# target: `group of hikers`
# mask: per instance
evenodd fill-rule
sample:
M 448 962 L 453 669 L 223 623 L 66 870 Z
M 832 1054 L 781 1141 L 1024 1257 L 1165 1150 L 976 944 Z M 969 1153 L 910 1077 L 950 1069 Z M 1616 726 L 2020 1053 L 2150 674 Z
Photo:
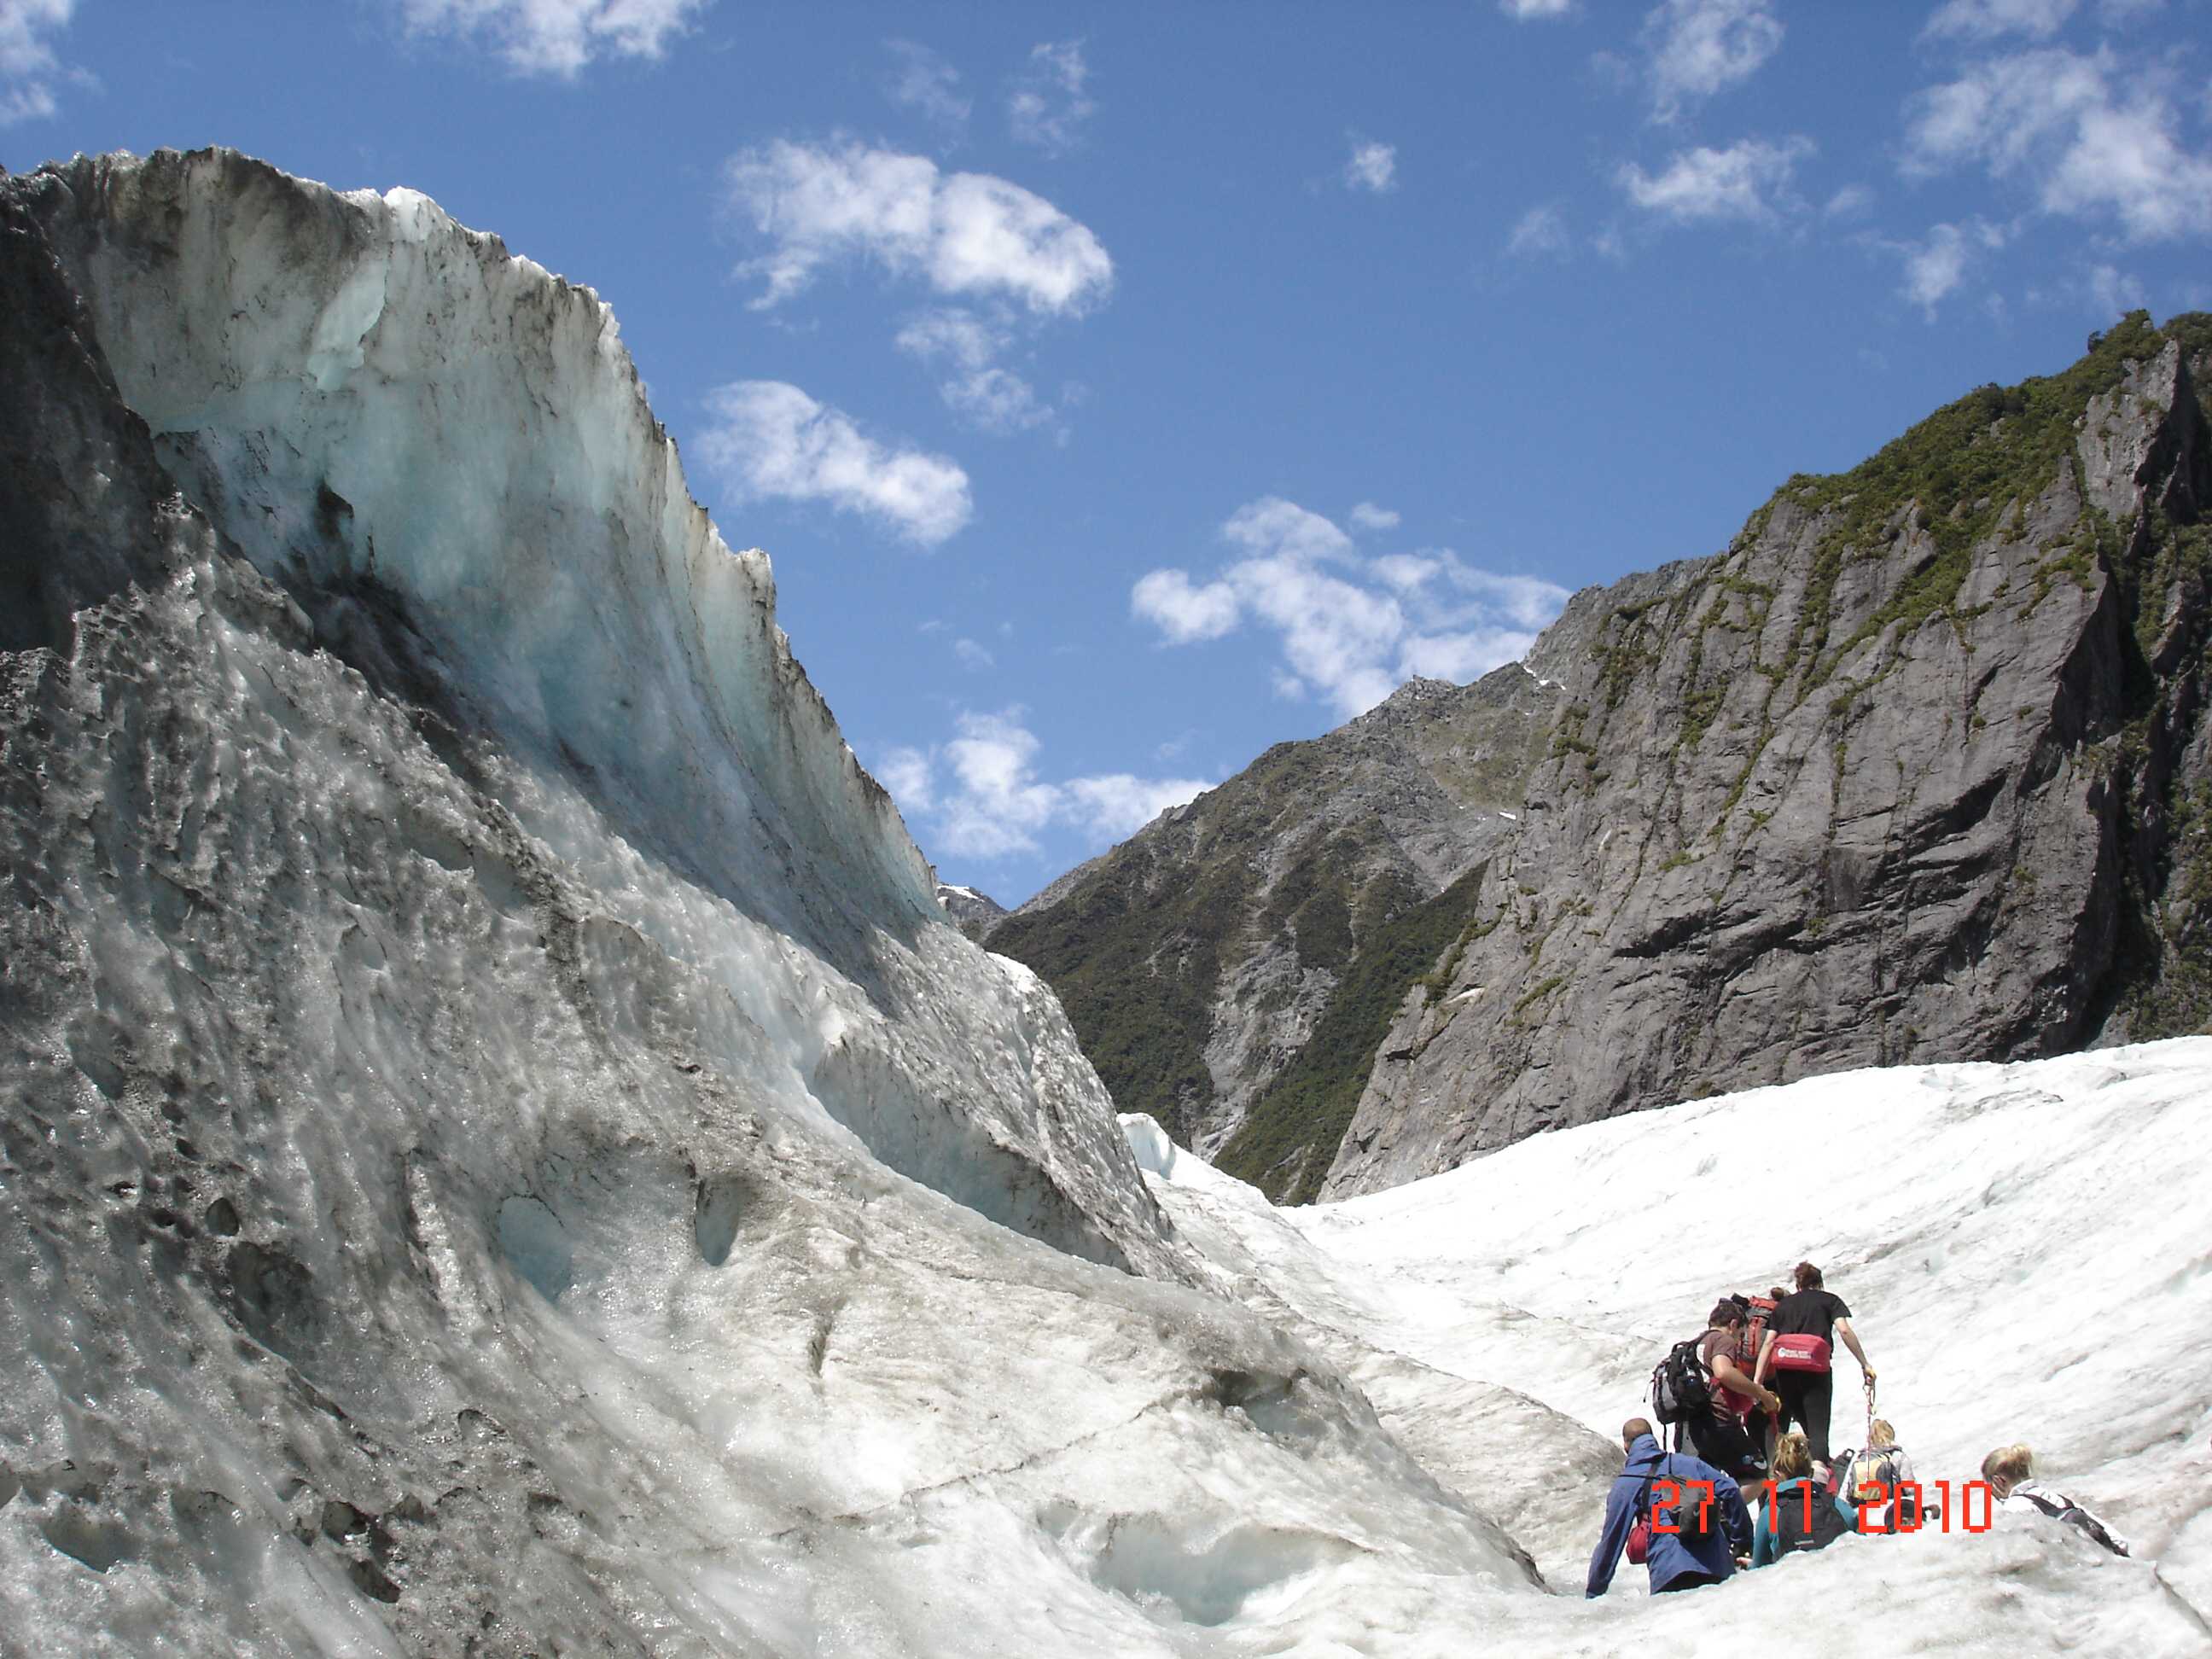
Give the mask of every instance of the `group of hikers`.
M 1794 1269 L 1795 1291 L 1775 1287 L 1766 1297 L 1727 1296 L 1713 1307 L 1703 1334 L 1676 1344 L 1654 1372 L 1651 1395 L 1656 1416 L 1674 1428 L 1675 1450 L 1668 1452 L 1649 1419 L 1632 1417 L 1621 1431 L 1627 1462 L 1610 1491 L 1602 1533 L 1590 1565 L 1585 1594 L 1603 1595 L 1622 1557 L 1647 1567 L 1654 1595 L 1724 1581 L 1741 1565 L 1764 1567 L 1790 1553 L 1818 1549 L 1847 1533 L 1912 1532 L 1942 1516 L 1888 1421 L 1874 1416 L 1876 1374 L 1852 1325 L 1849 1305 L 1825 1286 L 1820 1268 L 1802 1261 Z M 2034 1480 L 2030 1448 L 2014 1444 L 1990 1452 L 1980 1471 L 1991 1507 L 2036 1510 L 2071 1524 L 2115 1554 L 2128 1555 L 2129 1544 L 2084 1508 Z M 1838 1338 L 1860 1365 L 1869 1419 L 1866 1447 L 1832 1455 L 1832 1351 Z M 1935 1483 L 1948 1503 L 1949 1482 Z M 1760 1500 L 1756 1522 L 1748 1500 Z

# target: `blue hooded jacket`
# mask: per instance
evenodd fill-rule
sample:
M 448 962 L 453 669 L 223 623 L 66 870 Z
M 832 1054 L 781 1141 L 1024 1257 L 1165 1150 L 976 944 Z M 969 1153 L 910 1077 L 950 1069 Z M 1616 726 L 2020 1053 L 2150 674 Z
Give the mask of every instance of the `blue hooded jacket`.
M 1753 1528 L 1735 1480 L 1691 1455 L 1663 1453 L 1655 1437 L 1644 1434 L 1630 1446 L 1625 1468 L 1609 1492 L 1603 1533 L 1592 1558 L 1586 1588 L 1588 1597 L 1601 1596 L 1608 1588 L 1628 1539 L 1638 1514 L 1647 1481 L 1711 1482 L 1720 1526 L 1705 1540 L 1655 1530 L 1650 1537 L 1646 1564 L 1652 1591 L 1657 1593 L 1686 1573 L 1700 1572 L 1723 1580 L 1735 1571 L 1734 1553 L 1750 1552 Z

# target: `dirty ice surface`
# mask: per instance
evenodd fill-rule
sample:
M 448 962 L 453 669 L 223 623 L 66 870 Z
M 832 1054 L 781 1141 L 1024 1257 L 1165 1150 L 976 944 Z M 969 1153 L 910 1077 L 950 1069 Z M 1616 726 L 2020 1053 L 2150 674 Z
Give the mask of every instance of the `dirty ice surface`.
M 1342 1630 L 1340 1652 L 1443 1651 L 1495 1646 L 1543 1654 L 1762 1650 L 1787 1627 L 1793 1653 L 2212 1654 L 2212 1040 L 2197 1038 L 2031 1063 L 1872 1069 L 1695 1103 L 1537 1138 L 1445 1175 L 1345 1203 L 1287 1211 L 1169 1145 L 1147 1117 L 1123 1120 L 1152 1186 L 1180 1226 L 1249 1302 L 1293 1310 L 1367 1391 L 1386 1425 L 1444 1480 L 1504 1522 L 1562 1594 L 1578 1597 L 1621 1420 L 1642 1410 L 1650 1369 L 1670 1341 L 1697 1332 L 1717 1292 L 1763 1291 L 1810 1258 L 1849 1304 L 1879 1377 L 1879 1402 L 1926 1479 L 1972 1480 L 1987 1449 L 2015 1440 L 2033 1446 L 2039 1475 L 2107 1518 L 2134 1541 L 2136 1559 L 2116 1559 L 2052 1522 L 2005 1515 L 1990 1532 L 1854 1539 L 1690 1595 L 1650 1599 L 1641 1569 L 1623 1566 L 1601 1603 L 1510 1607 L 1440 1588 L 1430 1629 L 1401 1650 Z M 1834 1444 L 1862 1445 L 1866 1420 L 1856 1364 L 1839 1348 Z M 1500 1420 L 1499 1395 L 1510 1389 L 1559 1413 L 1548 1425 Z

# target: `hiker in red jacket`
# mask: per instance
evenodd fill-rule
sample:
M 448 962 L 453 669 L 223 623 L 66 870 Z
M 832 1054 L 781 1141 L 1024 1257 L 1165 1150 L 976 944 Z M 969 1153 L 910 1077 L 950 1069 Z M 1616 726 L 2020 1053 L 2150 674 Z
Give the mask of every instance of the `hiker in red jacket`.
M 1825 1290 L 1820 1268 L 1803 1261 L 1795 1268 L 1796 1291 L 1778 1301 L 1770 1318 L 1753 1378 L 1763 1386 L 1771 1375 L 1783 1404 L 1778 1430 L 1786 1430 L 1793 1420 L 1803 1427 L 1816 1462 L 1824 1467 L 1832 1462 L 1828 1439 L 1832 1401 L 1832 1337 L 1839 1336 L 1860 1364 L 1864 1385 L 1870 1392 L 1877 1377 L 1850 1323 L 1850 1310 L 1840 1297 Z

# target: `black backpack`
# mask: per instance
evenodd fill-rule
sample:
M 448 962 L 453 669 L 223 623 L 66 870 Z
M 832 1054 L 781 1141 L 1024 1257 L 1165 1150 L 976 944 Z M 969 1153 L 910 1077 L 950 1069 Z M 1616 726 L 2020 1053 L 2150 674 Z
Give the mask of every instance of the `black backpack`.
M 1684 1544 L 1705 1542 L 1718 1534 L 1717 1496 L 1686 1480 L 1678 1480 L 1681 1490 L 1679 1503 L 1673 1507 L 1672 1528 Z
M 1711 1381 L 1698 1355 L 1701 1336 L 1677 1343 L 1654 1370 L 1650 1393 L 1657 1420 L 1662 1424 L 1681 1424 L 1711 1409 Z
M 1644 1547 L 1648 1554 L 1650 1534 L 1670 1533 L 1686 1542 L 1701 1542 L 1715 1535 L 1720 1524 L 1714 1512 L 1717 1500 L 1682 1476 L 1669 1473 L 1670 1456 L 1662 1454 L 1659 1465 L 1645 1479 L 1638 1500 L 1638 1518 L 1648 1522 Z M 1662 1483 L 1680 1489 L 1676 1500 L 1662 1505 L 1655 1499 L 1654 1488 Z M 1637 1554 L 1632 1534 L 1629 1560 L 1639 1564 L 1647 1558 Z
M 1821 1489 L 1820 1482 L 1808 1478 L 1804 1482 L 1778 1491 L 1772 1504 L 1770 1523 L 1779 1554 L 1820 1550 L 1850 1529 L 1850 1525 L 1836 1508 L 1834 1499 Z M 1810 1529 L 1807 1528 L 1808 1492 L 1810 1496 Z

